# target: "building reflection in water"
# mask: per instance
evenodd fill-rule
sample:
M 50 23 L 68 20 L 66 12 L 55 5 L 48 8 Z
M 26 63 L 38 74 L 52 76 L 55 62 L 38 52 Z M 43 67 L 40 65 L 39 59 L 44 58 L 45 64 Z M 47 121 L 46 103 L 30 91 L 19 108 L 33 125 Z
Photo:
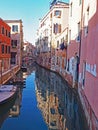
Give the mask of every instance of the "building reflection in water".
M 18 90 L 17 97 L 13 106 L 12 107 L 11 109 L 10 107 L 9 113 L 9 117 L 14 117 L 19 115 L 20 114 L 20 110 L 22 98 L 22 91 L 24 87 L 25 89 L 25 84 L 27 76 L 30 75 L 33 70 L 35 70 L 35 69 L 33 66 L 31 69 L 30 65 L 27 70 L 27 72 L 18 71 L 20 72 L 18 74 L 17 72 L 16 78 L 17 76 L 17 81 L 19 81 L 18 84 Z M 20 81 L 21 79 L 21 83 Z
M 1 106 L 0 107 L 0 129 L 2 125 L 6 118 L 9 117 L 9 113 L 10 109 L 14 104 L 15 99 L 12 100 L 7 103 L 6 103 Z
M 22 89 L 20 88 L 18 88 L 18 91 L 16 99 L 13 106 L 12 107 L 11 109 L 10 107 L 9 113 L 9 117 L 14 117 L 17 116 L 15 117 L 19 116 L 20 112 L 21 103 L 22 99 Z
M 9 116 L 10 118 L 19 116 L 20 112 L 21 103 L 22 99 L 22 93 L 24 84 L 18 84 L 18 86 L 16 87 L 18 87 L 16 95 L 13 97 L 15 98 L 13 98 L 6 103 L 1 106 L 0 107 L 0 127 L 1 127 L 5 119 L 6 120 Z M 17 75 L 18 78 L 22 77 L 20 78 L 24 80 L 21 81 L 24 83 L 25 82 L 25 78 L 23 78 L 23 73 L 20 71 Z M 9 81 L 7 84 L 8 84 L 11 82 Z
M 87 126 L 84 124 L 86 124 L 85 117 L 83 117 L 83 112 L 79 104 L 80 104 L 78 100 L 78 96 L 73 92 L 72 91 L 69 87 L 66 81 L 65 81 L 59 76 L 52 72 L 50 72 L 46 70 L 39 67 L 37 67 L 36 74 L 35 82 L 36 84 L 36 93 L 38 104 L 38 106 L 41 111 L 45 121 L 47 123 L 49 130 L 87 130 Z
M 20 110 L 22 103 L 21 105 L 22 97 L 22 92 L 26 81 L 25 81 L 28 74 L 28 72 L 22 72 L 21 70 L 17 73 L 16 78 L 17 76 L 16 84 L 19 84 L 17 85 L 18 89 L 17 96 L 15 100 L 14 105 L 10 108 L 9 113 L 9 117 L 15 117 L 19 116 L 20 112 Z
M 22 90 L 19 88 L 16 96 L 7 103 L 6 103 L 1 106 L 0 107 L 0 129 L 2 125 L 5 120 L 9 117 L 10 117 L 10 118 L 19 116 L 20 112 L 21 103 L 22 97 Z
M 32 66 L 28 66 L 27 72 L 25 72 L 19 71 L 16 76 L 17 78 L 15 85 L 17 85 L 18 89 L 17 93 L 14 98 L 11 98 L 13 99 L 7 102 L 9 103 L 6 103 L 0 106 L 0 129 L 2 126 L 4 121 L 9 117 L 9 118 L 18 117 L 20 115 L 20 111 L 22 104 L 22 97 L 23 89 L 26 87 L 25 84 L 27 76 L 30 75 L 34 70 L 35 72 L 35 66 L 31 67 Z M 11 80 L 7 82 L 7 84 L 11 84 L 10 83 L 12 84 L 12 82 L 10 82 L 12 79 Z

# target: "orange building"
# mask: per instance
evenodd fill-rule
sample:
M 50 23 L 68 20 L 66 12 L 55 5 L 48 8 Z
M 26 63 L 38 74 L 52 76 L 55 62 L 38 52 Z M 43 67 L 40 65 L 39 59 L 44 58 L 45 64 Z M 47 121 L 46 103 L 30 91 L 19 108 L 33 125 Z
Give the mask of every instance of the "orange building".
M 10 33 L 10 29 L 11 29 L 9 25 L 7 25 L 0 17 L 0 74 L 1 72 L 0 77 L 3 75 L 1 74 L 9 70 L 10 68 L 10 56 L 11 58 L 10 52 L 11 42 Z

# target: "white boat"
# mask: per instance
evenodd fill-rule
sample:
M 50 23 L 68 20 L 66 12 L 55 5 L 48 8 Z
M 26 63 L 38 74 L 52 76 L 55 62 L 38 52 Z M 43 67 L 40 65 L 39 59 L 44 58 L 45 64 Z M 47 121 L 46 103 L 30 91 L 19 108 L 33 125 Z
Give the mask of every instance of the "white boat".
M 0 105 L 7 102 L 12 98 L 13 98 L 13 97 L 17 91 L 17 87 L 12 85 L 2 85 L 0 88 Z

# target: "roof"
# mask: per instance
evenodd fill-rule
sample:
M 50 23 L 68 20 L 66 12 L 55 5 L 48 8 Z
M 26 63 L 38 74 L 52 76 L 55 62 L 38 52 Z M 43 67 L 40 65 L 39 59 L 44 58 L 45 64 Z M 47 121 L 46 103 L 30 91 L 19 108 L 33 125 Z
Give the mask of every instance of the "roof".
M 22 22 L 21 18 L 20 20 L 3 20 L 7 23 L 15 23 L 13 22 L 18 23 L 22 23 Z
M 2 23 L 3 23 L 9 27 L 10 29 L 11 27 L 5 22 L 7 21 L 3 20 L 0 16 L 0 21 L 2 21 Z
M 59 6 L 60 9 L 61 7 L 63 8 L 67 7 L 65 8 L 69 8 L 69 3 L 64 2 L 60 1 L 56 1 L 51 7 L 50 5 L 50 8 L 48 12 L 40 21 L 41 22 L 44 20 L 53 9 Z
M 69 5 L 69 3 L 64 2 L 57 0 L 52 0 L 54 1 L 50 3 L 50 9 L 55 5 L 60 4 L 64 4 Z

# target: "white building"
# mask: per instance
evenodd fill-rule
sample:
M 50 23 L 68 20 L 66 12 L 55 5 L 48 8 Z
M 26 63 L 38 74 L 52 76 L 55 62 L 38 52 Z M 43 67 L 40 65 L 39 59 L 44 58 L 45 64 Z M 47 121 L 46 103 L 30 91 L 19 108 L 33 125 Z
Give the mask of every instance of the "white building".
M 50 48 L 55 48 L 57 47 L 57 43 L 56 38 L 58 36 L 62 33 L 63 33 L 64 30 L 67 26 L 68 28 L 68 16 L 67 19 L 66 21 L 66 15 L 67 17 L 69 12 L 68 13 L 69 4 L 67 3 L 63 3 L 65 2 L 56 1 L 58 2 L 52 3 L 51 4 L 49 12 L 39 21 L 38 38 L 39 36 L 38 40 L 38 44 L 36 45 L 40 46 L 40 52 L 46 52 L 50 51 Z

